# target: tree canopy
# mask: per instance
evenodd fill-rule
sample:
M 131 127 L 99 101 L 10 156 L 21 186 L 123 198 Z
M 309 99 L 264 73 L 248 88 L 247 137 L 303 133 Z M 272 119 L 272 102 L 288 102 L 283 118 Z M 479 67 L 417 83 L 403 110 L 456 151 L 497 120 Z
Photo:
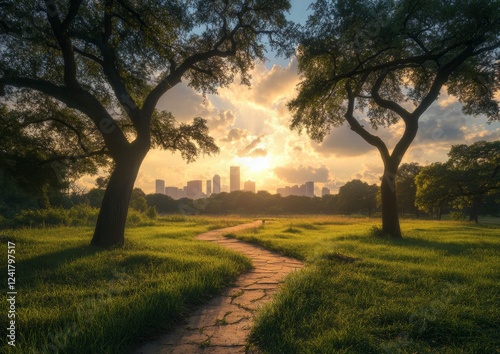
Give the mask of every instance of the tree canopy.
M 480 141 L 470 145 L 461 144 L 452 146 L 448 155 L 450 159 L 444 163 L 436 163 L 422 169 L 416 178 L 417 192 L 416 203 L 423 211 L 432 212 L 435 208 L 440 218 L 440 210 L 449 203 L 452 207 L 462 210 L 468 209 L 471 221 L 478 222 L 478 211 L 487 197 L 493 195 L 498 195 L 500 191 L 500 141 L 489 142 Z
M 418 131 L 418 120 L 437 98 L 445 84 L 449 94 L 458 98 L 466 114 L 476 115 L 485 114 L 491 122 L 500 120 L 500 106 L 496 94 L 500 87 L 500 66 L 498 60 L 500 56 L 500 2 L 487 0 L 474 1 L 384 0 L 318 0 L 312 6 L 313 13 L 301 32 L 299 45 L 297 49 L 298 65 L 302 80 L 298 86 L 298 94 L 288 105 L 293 115 L 291 127 L 300 131 L 304 129 L 313 140 L 320 141 L 334 128 L 346 123 L 367 142 L 377 148 L 384 163 L 384 175 L 382 179 L 382 211 L 383 231 L 396 237 L 400 236 L 396 198 L 395 178 L 399 164 Z M 405 130 L 393 148 L 389 146 L 372 130 L 393 125 L 402 121 Z
M 264 59 L 265 49 L 264 36 L 274 45 L 273 34 L 286 24 L 284 13 L 290 6 L 288 0 L 265 1 L 261 0 L 163 0 L 141 1 L 114 0 L 94 1 L 72 0 L 19 1 L 8 0 L 0 2 L 0 94 L 16 111 L 31 112 L 40 109 L 38 102 L 47 102 L 52 112 L 70 109 L 72 120 L 64 120 L 67 128 L 82 135 L 76 143 L 84 142 L 84 132 L 80 126 L 90 129 L 98 136 L 104 153 L 113 160 L 113 168 L 103 201 L 92 243 L 104 247 L 120 245 L 124 242 L 124 226 L 134 183 L 141 163 L 151 147 L 179 151 L 189 162 L 201 153 L 217 153 L 218 149 L 208 132 L 205 119 L 198 117 L 190 124 L 177 124 L 171 113 L 156 111 L 157 101 L 170 89 L 184 80 L 195 90 L 205 93 L 215 93 L 218 87 L 227 85 L 238 77 L 244 83 L 249 83 L 249 72 L 256 59 Z

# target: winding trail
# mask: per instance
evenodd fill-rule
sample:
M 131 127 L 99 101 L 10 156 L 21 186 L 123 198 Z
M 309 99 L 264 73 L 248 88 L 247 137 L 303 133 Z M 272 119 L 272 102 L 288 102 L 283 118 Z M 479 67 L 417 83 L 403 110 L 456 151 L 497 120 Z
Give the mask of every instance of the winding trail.
M 191 314 L 182 325 L 173 331 L 154 341 L 147 343 L 134 354 L 224 354 L 245 353 L 246 340 L 251 328 L 254 314 L 257 308 L 270 300 L 277 290 L 284 277 L 294 270 L 300 268 L 304 265 L 295 259 L 283 256 L 265 249 L 259 246 L 246 243 L 240 240 L 225 238 L 224 235 L 250 228 L 255 228 L 262 225 L 261 220 L 250 223 L 211 231 L 198 235 L 198 239 L 217 243 L 232 250 L 239 252 L 251 258 L 253 267 L 250 271 L 240 276 L 236 281 L 234 285 L 224 290 L 222 294 L 215 297 Z

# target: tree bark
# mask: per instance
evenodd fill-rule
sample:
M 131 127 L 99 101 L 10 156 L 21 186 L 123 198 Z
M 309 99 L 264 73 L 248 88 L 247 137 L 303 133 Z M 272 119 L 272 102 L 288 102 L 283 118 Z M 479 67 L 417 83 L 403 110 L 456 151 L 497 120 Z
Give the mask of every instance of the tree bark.
M 397 167 L 390 168 L 386 167 L 383 175 L 381 186 L 382 208 L 382 228 L 383 234 L 388 235 L 393 238 L 402 238 L 399 222 L 399 217 L 395 183 L 395 178 L 397 171 Z
M 146 154 L 133 149 L 128 149 L 128 151 L 123 153 L 123 158 L 115 159 L 115 167 L 111 174 L 104 196 L 101 206 L 91 244 L 98 247 L 104 248 L 121 247 L 124 243 L 124 234 L 129 204 L 132 192 L 137 175 L 142 162 Z

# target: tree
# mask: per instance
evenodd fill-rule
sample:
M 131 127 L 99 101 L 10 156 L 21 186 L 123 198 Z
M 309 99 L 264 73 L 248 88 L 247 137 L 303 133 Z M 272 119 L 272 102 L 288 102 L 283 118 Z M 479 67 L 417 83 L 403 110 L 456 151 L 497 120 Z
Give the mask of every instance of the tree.
M 228 85 L 238 75 L 244 83 L 249 83 L 249 73 L 255 58 L 264 59 L 264 45 L 261 41 L 265 35 L 274 44 L 273 32 L 285 25 L 284 11 L 289 9 L 289 0 L 266 1 L 258 0 L 155 0 L 144 2 L 121 0 L 107 0 L 85 3 L 81 0 L 48 0 L 37 2 L 27 0 L 0 2 L 0 96 L 23 107 L 24 111 L 36 110 L 38 99 L 54 105 L 53 111 L 70 110 L 76 121 L 62 121 L 83 138 L 79 124 L 90 124 L 114 165 L 104 196 L 92 241 L 93 245 L 104 247 L 121 246 L 124 241 L 124 227 L 134 182 L 143 159 L 152 147 L 179 151 L 189 162 L 201 153 L 216 153 L 218 149 L 208 132 L 205 119 L 195 118 L 192 124 L 176 124 L 172 114 L 155 110 L 158 100 L 170 89 L 185 79 L 192 88 L 205 93 L 215 93 L 218 87 Z
M 455 186 L 455 193 L 454 206 L 460 208 L 467 208 L 469 212 L 470 221 L 478 222 L 479 209 L 488 195 L 492 195 L 500 191 L 500 141 L 487 142 L 485 141 L 480 141 L 468 146 L 464 144 L 453 145 L 449 153 L 449 162 L 452 172 L 451 178 Z
M 499 70 L 498 59 L 500 44 L 500 2 L 487 0 L 445 1 L 409 0 L 336 1 L 318 0 L 312 6 L 313 13 L 299 36 L 299 45 L 297 51 L 299 71 L 302 76 L 297 97 L 288 103 L 293 116 L 290 128 L 300 130 L 305 129 L 310 137 L 319 142 L 334 128 L 347 122 L 351 129 L 379 151 L 384 165 L 384 171 L 381 184 L 382 210 L 382 231 L 394 237 L 401 237 L 398 214 L 395 180 L 400 162 L 417 134 L 419 118 L 438 97 L 443 86 L 463 104 L 463 112 L 473 115 L 485 114 L 492 120 L 500 120 L 499 104 L 493 95 L 499 88 Z M 377 127 L 392 125 L 403 121 L 404 131 L 391 152 L 388 146 L 374 131 Z M 367 124 L 356 118 L 360 114 L 366 114 Z
M 430 165 L 422 168 L 415 179 L 417 189 L 416 194 L 415 203 L 417 207 L 433 216 L 435 211 L 439 221 L 441 219 L 443 209 L 452 199 L 455 186 L 450 178 L 450 172 L 449 165 L 445 163 L 434 163 Z
M 398 204 L 398 209 L 401 214 L 407 213 L 409 214 L 414 213 L 418 216 L 418 208 L 416 208 L 415 203 L 416 190 L 415 179 L 421 168 L 417 163 L 405 163 L 400 166 L 396 178 L 396 189 Z
M 143 213 L 146 212 L 149 206 L 146 198 L 146 194 L 139 188 L 134 188 L 132 192 L 130 203 L 130 207 L 133 209 Z
M 82 133 L 89 133 L 84 142 L 82 137 L 78 137 L 64 122 L 70 121 L 74 118 L 69 111 L 60 111 L 50 117 L 47 105 L 41 104 L 30 112 L 21 112 L 10 109 L 5 105 L 0 105 L 0 188 L 2 192 L 0 196 L 0 213 L 11 216 L 21 209 L 28 209 L 45 208 L 51 206 L 59 206 L 68 201 L 67 191 L 73 180 L 85 174 L 96 173 L 98 168 L 106 165 L 107 161 L 103 156 L 97 153 L 89 156 L 84 161 L 77 156 L 82 153 L 81 146 L 91 149 L 93 136 L 82 127 Z M 71 151 L 76 152 L 71 160 L 67 158 Z
M 450 202 L 452 206 L 461 209 L 468 209 L 470 220 L 478 223 L 479 210 L 488 196 L 492 196 L 500 192 L 500 141 L 487 142 L 480 141 L 468 146 L 464 144 L 453 145 L 448 155 L 450 160 L 443 164 L 437 163 L 424 168 L 417 176 L 416 180 L 417 186 L 417 204 L 428 211 L 433 207 L 437 207 L 439 211 L 445 202 Z
M 338 208 L 340 213 L 345 214 L 359 213 L 360 212 L 366 210 L 371 217 L 372 210 L 376 208 L 376 197 L 378 190 L 376 185 L 370 185 L 357 179 L 347 182 L 347 183 L 339 189 L 338 198 Z

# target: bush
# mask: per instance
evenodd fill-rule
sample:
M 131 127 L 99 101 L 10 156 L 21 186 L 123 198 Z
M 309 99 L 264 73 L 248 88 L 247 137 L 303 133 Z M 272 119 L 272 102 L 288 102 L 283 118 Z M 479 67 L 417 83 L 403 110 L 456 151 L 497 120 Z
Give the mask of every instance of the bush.
M 17 214 L 14 220 L 14 226 L 27 226 L 31 227 L 44 226 L 66 226 L 70 225 L 71 220 L 69 214 L 69 210 L 61 208 L 46 208 L 48 209 L 28 210 L 24 210 Z
M 93 225 L 96 223 L 99 212 L 99 209 L 90 206 L 85 204 L 78 204 L 69 209 L 69 213 L 71 220 L 71 226 L 88 226 Z
M 158 216 L 158 214 L 155 206 L 149 206 L 146 212 L 146 216 L 147 216 L 151 219 L 156 219 Z
M 454 212 L 450 212 L 450 218 L 453 220 L 460 221 L 465 220 L 465 214 L 463 212 L 459 212 L 453 211 Z
M 89 226 L 94 225 L 97 220 L 99 209 L 83 204 L 78 204 L 69 209 L 59 208 L 52 208 L 20 211 L 12 220 L 0 220 L 0 225 L 3 227 L 34 227 L 57 226 Z
M 24 210 L 18 213 L 14 218 L 8 219 L 0 216 L 0 227 L 5 228 L 28 227 L 63 226 L 95 226 L 99 213 L 99 209 L 85 204 L 77 204 L 69 209 L 59 208 L 53 208 L 30 210 Z M 158 215 L 155 207 L 149 207 L 145 213 L 140 212 L 131 208 L 129 209 L 127 221 L 127 226 L 150 225 Z

